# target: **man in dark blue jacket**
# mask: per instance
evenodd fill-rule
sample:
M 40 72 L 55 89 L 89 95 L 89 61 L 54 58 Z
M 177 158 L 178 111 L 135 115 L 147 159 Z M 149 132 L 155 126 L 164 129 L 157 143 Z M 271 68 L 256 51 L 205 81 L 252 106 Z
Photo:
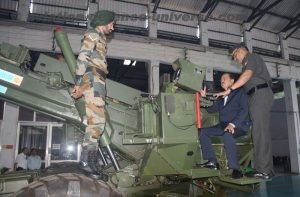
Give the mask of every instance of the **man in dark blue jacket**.
M 221 136 L 223 139 L 229 168 L 233 170 L 232 178 L 241 178 L 242 174 L 240 170 L 240 167 L 238 162 L 237 149 L 234 138 L 240 136 L 245 135 L 249 129 L 250 123 L 248 120 L 248 98 L 246 94 L 243 89 L 236 89 L 230 93 L 227 97 L 223 98 L 219 98 L 214 104 L 214 105 L 206 109 L 210 113 L 215 112 L 219 112 L 219 117 L 220 121 L 218 125 L 212 127 L 206 128 L 199 130 L 199 137 L 202 150 L 203 158 L 209 161 L 199 166 L 215 169 L 218 169 L 219 167 L 215 153 L 214 153 L 211 141 L 211 137 L 216 136 Z M 231 87 L 234 82 L 233 76 L 229 73 L 224 73 L 221 78 L 221 87 L 225 90 Z M 206 89 L 204 86 L 204 89 L 200 91 L 201 96 L 204 97 L 206 96 Z

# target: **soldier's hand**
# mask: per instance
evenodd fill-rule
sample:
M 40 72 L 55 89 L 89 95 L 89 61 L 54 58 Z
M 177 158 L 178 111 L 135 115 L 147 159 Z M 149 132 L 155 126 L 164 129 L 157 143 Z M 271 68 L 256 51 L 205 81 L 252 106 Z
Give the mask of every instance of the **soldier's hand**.
M 74 86 L 73 91 L 72 89 L 71 95 L 74 99 L 78 99 L 78 98 L 82 97 L 83 93 L 80 87 L 81 86 Z
M 234 126 L 232 124 L 228 124 L 224 130 L 225 131 L 229 132 L 233 134 L 234 134 L 235 130 L 234 132 Z
M 212 95 L 216 98 L 217 98 L 221 96 L 224 98 L 225 97 L 229 95 L 231 91 L 229 88 L 228 90 L 226 90 L 222 92 L 214 94 Z

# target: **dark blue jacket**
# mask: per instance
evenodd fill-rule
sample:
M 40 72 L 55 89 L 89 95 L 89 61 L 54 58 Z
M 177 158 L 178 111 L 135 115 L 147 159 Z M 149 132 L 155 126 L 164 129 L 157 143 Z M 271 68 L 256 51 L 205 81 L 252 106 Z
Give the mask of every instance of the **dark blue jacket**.
M 228 96 L 228 98 L 225 107 L 224 104 L 224 99 L 222 98 L 218 98 L 218 100 L 210 107 L 206 110 L 210 113 L 215 112 L 219 112 L 219 116 L 220 122 L 221 127 L 224 128 L 229 124 L 227 123 L 232 123 L 234 124 L 236 128 L 246 131 L 249 130 L 250 124 L 248 113 L 248 97 L 244 90 L 243 91 L 242 87 L 231 92 Z

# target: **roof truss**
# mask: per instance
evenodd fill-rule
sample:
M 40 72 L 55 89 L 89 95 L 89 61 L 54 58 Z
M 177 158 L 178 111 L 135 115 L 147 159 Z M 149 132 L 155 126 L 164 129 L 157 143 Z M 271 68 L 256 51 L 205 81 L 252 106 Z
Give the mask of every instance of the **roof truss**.
M 207 20 L 213 12 L 217 6 L 219 4 L 220 0 L 207 0 L 206 4 L 205 5 L 201 11 L 200 13 L 202 14 L 207 13 L 204 18 L 204 21 L 208 21 Z
M 260 8 L 265 4 L 266 0 L 261 0 L 258 6 L 253 10 L 252 11 L 251 15 L 250 15 L 246 21 L 248 23 L 253 22 L 251 21 L 255 20 L 253 24 L 251 26 L 249 30 L 250 31 L 263 17 L 268 11 L 277 5 L 284 0 L 277 0 L 265 8 L 263 9 Z
M 294 33 L 300 28 L 300 21 L 297 19 L 300 18 L 300 10 L 299 13 L 293 18 L 289 21 L 289 23 L 279 32 L 288 32 L 286 31 L 293 30 L 285 37 L 287 38 L 289 37 Z

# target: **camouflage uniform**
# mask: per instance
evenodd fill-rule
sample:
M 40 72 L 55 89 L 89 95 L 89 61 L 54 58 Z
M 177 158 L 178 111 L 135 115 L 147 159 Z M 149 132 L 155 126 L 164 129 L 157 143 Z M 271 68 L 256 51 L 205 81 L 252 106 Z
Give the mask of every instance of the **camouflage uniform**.
M 105 80 L 108 73 L 107 67 L 106 56 L 107 49 L 106 36 L 97 29 L 89 29 L 84 35 L 79 55 L 77 60 L 76 75 L 76 85 L 80 86 L 83 92 L 85 98 L 85 102 L 87 121 L 88 126 L 86 127 L 85 141 L 92 142 L 97 142 L 97 140 L 101 135 L 104 132 L 106 119 L 105 118 L 105 101 L 106 91 Z

